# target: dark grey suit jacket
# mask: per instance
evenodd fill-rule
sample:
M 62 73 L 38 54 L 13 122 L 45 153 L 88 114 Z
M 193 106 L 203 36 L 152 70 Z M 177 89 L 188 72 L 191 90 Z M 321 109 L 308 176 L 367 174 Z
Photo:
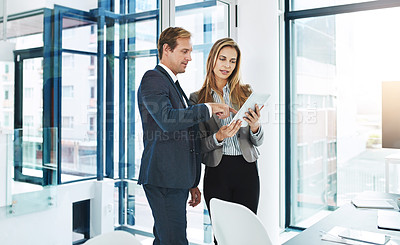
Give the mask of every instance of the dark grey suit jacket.
M 198 123 L 210 119 L 208 107 L 204 104 L 194 105 L 186 108 L 176 86 L 167 72 L 162 67 L 157 65 L 155 69 L 147 71 L 143 77 L 138 92 L 138 105 L 142 121 L 144 149 L 142 156 L 138 184 L 149 184 L 161 187 L 186 189 L 198 186 L 201 172 L 200 173 L 201 158 L 199 141 L 197 135 Z
M 213 117 L 207 121 L 199 124 L 201 139 L 201 146 L 202 156 L 203 162 L 206 166 L 213 167 L 217 166 L 220 162 L 222 158 L 222 146 L 218 146 L 215 142 L 213 136 L 220 128 L 222 126 L 221 121 L 214 113 Z M 247 162 L 254 162 L 258 159 L 259 153 L 258 149 L 255 147 L 262 144 L 264 139 L 264 132 L 261 126 L 260 135 L 261 133 L 259 140 L 251 136 L 249 126 L 239 128 L 238 135 L 238 139 L 241 151 L 244 158 Z M 198 93 L 196 92 L 190 95 L 190 100 L 191 104 L 198 104 Z

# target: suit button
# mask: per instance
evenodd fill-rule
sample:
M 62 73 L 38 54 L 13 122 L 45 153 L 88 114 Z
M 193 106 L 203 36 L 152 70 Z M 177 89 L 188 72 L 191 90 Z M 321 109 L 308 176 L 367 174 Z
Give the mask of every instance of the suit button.
M 195 151 L 192 149 L 190 149 L 190 152 L 193 153 Z

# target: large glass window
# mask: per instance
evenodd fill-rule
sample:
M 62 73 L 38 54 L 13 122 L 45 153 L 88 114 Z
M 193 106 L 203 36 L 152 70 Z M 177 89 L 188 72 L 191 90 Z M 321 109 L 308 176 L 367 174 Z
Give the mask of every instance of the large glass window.
M 228 37 L 230 33 L 229 30 L 229 5 L 223 2 L 217 1 L 217 5 L 205 8 L 196 8 L 176 12 L 176 17 L 175 22 L 176 26 L 180 26 L 186 29 L 192 33 L 193 50 L 192 59 L 187 68 L 185 73 L 179 75 L 181 86 L 188 95 L 192 92 L 199 90 L 204 82 L 205 74 L 205 66 L 209 51 L 216 40 L 224 37 Z
M 62 57 L 73 56 L 73 66 L 65 66 L 62 63 L 62 80 L 61 113 L 62 117 L 61 126 L 61 147 L 62 181 L 64 182 L 97 175 L 96 174 L 97 140 L 96 128 L 93 126 L 96 122 L 97 108 L 97 96 L 91 92 L 97 86 L 96 72 L 91 73 L 91 70 L 96 70 L 96 66 L 91 65 L 91 61 L 95 56 L 73 54 L 75 55 L 66 55 Z
M 292 45 L 290 49 L 293 64 L 291 68 L 291 106 L 290 111 L 292 135 L 290 139 L 291 143 L 291 225 L 303 227 L 307 227 L 331 210 L 348 202 L 363 191 L 385 191 L 385 157 L 400 150 L 382 148 L 382 83 L 386 81 L 400 81 L 400 59 L 400 33 L 395 31 L 400 18 L 400 7 L 375 10 L 292 20 Z
M 61 131 L 61 182 L 67 182 L 96 176 L 97 170 L 97 132 L 95 127 L 97 118 L 97 94 L 95 93 L 97 86 L 97 22 L 85 20 L 90 16 L 78 17 L 75 18 L 67 17 L 63 17 L 61 24 L 62 47 L 63 49 L 61 63 Z
M 23 103 L 22 118 L 23 124 L 22 131 L 24 136 L 23 140 L 29 147 L 24 150 L 22 161 L 24 166 L 23 170 L 23 174 L 31 175 L 30 173 L 36 169 L 36 167 L 41 167 L 42 163 L 42 149 L 41 147 L 43 134 L 42 125 L 43 101 L 42 93 L 43 81 L 42 76 L 43 72 L 43 68 L 42 64 L 43 58 L 33 58 L 31 59 L 27 59 L 23 61 L 23 92 L 29 91 L 26 97 L 23 93 Z M 36 171 L 41 175 L 41 171 Z M 36 173 L 32 175 L 37 175 Z

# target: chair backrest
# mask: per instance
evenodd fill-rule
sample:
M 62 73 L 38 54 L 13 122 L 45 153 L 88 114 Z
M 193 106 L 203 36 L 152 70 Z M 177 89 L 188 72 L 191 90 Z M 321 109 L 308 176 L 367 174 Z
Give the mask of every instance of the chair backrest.
M 92 238 L 83 244 L 85 245 L 141 245 L 141 241 L 140 243 L 131 233 L 124 231 L 118 230 L 116 231 L 108 232 Z
M 216 239 L 219 245 L 242 245 L 246 244 L 253 245 L 272 245 L 267 232 L 260 220 L 253 212 L 246 207 L 242 205 L 221 200 L 220 199 L 212 198 L 210 203 L 212 226 Z

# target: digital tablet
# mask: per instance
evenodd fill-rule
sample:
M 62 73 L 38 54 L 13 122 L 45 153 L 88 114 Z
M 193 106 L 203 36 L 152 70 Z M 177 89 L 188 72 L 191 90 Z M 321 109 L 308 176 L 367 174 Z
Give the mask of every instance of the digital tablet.
M 248 98 L 246 101 L 234 117 L 231 122 L 231 123 L 236 120 L 241 120 L 242 122 L 241 127 L 245 127 L 249 124 L 242 118 L 247 116 L 244 114 L 249 111 L 247 110 L 250 108 L 255 111 L 255 105 L 257 104 L 260 108 L 264 105 L 266 104 L 271 95 L 269 94 L 263 93 L 253 92 Z

